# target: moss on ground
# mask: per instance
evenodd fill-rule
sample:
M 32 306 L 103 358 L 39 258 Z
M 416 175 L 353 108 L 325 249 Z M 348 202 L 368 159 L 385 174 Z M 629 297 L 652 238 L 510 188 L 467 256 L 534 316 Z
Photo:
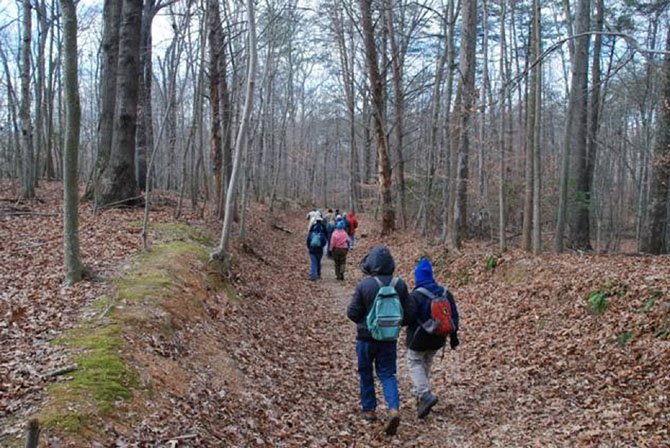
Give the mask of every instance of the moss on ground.
M 68 379 L 51 385 L 48 389 L 48 403 L 38 415 L 42 427 L 69 433 L 81 438 L 101 430 L 100 425 L 96 425 L 100 418 L 111 418 L 117 404 L 131 399 L 134 391 L 140 387 L 139 376 L 123 358 L 125 340 L 123 334 L 144 330 L 143 320 L 132 317 L 147 312 L 147 298 L 151 307 L 159 300 L 169 296 L 180 284 L 179 276 L 184 267 L 183 261 L 185 256 L 192 255 L 205 264 L 213 240 L 206 230 L 182 224 L 154 224 L 151 229 L 158 233 L 157 241 L 150 251 L 132 256 L 130 268 L 126 274 L 112 281 L 116 288 L 114 296 L 103 296 L 91 305 L 95 317 L 81 322 L 78 328 L 68 331 L 54 342 L 68 348 L 78 369 L 67 375 Z M 219 280 L 218 289 L 225 289 L 230 297 L 236 297 L 227 284 Z
M 78 433 L 85 427 L 90 415 L 102 416 L 110 412 L 118 400 L 129 400 L 132 396 L 132 389 L 138 387 L 137 375 L 125 364 L 120 355 L 122 341 L 120 329 L 116 323 L 97 327 L 90 324 L 72 330 L 60 338 L 55 342 L 67 347 L 76 354 L 74 360 L 79 368 L 68 375 L 71 380 L 54 384 L 48 388 L 49 404 L 40 417 L 43 426 L 56 428 L 67 432 Z

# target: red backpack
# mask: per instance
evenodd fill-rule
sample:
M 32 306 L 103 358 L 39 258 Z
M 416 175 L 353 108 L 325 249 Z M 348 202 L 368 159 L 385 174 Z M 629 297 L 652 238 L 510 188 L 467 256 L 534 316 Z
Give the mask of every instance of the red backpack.
M 431 299 L 431 321 L 423 324 L 422 327 L 429 333 L 434 335 L 445 336 L 457 331 L 453 318 L 452 304 L 451 303 L 447 296 L 446 289 L 444 294 L 441 296 L 437 296 L 427 289 L 419 286 L 416 290 Z

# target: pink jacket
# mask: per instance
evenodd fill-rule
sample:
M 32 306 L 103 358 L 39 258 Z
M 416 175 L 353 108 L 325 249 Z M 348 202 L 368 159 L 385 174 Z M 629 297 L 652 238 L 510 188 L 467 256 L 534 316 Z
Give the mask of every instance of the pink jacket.
M 330 249 L 339 248 L 348 249 L 350 245 L 350 240 L 345 230 L 341 229 L 337 229 L 333 231 L 330 242 Z

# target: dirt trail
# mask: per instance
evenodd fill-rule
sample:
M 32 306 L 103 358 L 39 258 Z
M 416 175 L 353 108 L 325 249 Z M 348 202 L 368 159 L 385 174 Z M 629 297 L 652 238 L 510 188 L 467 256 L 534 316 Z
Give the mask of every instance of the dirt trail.
M 469 412 L 452 403 L 462 401 L 467 392 L 458 392 L 452 387 L 455 383 L 467 385 L 461 376 L 458 362 L 454 362 L 454 354 L 447 352 L 444 359 L 436 359 L 433 382 L 435 390 L 442 400 L 428 419 L 419 423 L 415 416 L 415 405 L 409 391 L 409 378 L 405 369 L 404 349 L 399 350 L 398 361 L 401 396 L 401 425 L 397 436 L 392 438 L 382 435 L 386 407 L 378 386 L 379 413 L 383 420 L 375 424 L 364 423 L 358 416 L 359 402 L 355 347 L 355 325 L 346 318 L 346 308 L 356 283 L 363 276 L 356 266 L 374 241 L 359 238 L 356 248 L 349 254 L 344 282 L 335 281 L 333 262 L 324 256 L 321 280 L 312 283 L 307 280 L 308 262 L 301 222 L 295 225 L 294 234 L 286 238 L 279 253 L 273 254 L 283 262 L 283 278 L 276 281 L 281 297 L 289 291 L 293 299 L 281 300 L 282 306 L 274 312 L 284 314 L 282 336 L 266 338 L 256 348 L 266 352 L 266 360 L 272 367 L 254 368 L 254 374 L 262 376 L 253 380 L 262 384 L 261 400 L 268 404 L 269 425 L 263 428 L 255 428 L 265 435 L 258 441 L 278 446 L 433 446 L 445 446 L 445 439 L 459 446 L 482 446 L 482 440 L 469 439 L 463 434 L 470 434 L 469 421 L 476 416 L 476 410 Z M 255 314 L 258 302 L 249 303 L 248 313 Z M 455 411 L 462 415 L 458 419 L 453 416 Z
M 281 307 L 274 311 L 284 315 L 282 331 L 262 343 L 276 371 L 257 370 L 271 389 L 263 394 L 277 419 L 259 431 L 268 436 L 262 440 L 274 446 L 401 446 L 405 447 L 586 446 L 668 446 L 667 417 L 668 376 L 658 369 L 668 357 L 667 342 L 652 333 L 664 325 L 664 311 L 656 306 L 651 314 L 640 313 L 646 299 L 645 289 L 663 291 L 668 277 L 664 267 L 650 266 L 644 259 L 618 264 L 615 272 L 611 258 L 546 257 L 540 262 L 523 254 L 512 254 L 496 272 L 487 271 L 482 264 L 485 254 L 475 253 L 449 259 L 412 233 L 396 232 L 391 240 L 371 236 L 358 239 L 356 248 L 348 256 L 346 282 L 336 282 L 332 262 L 325 258 L 321 281 L 309 282 L 304 223 L 296 219 L 291 236 L 277 235 L 283 243 L 266 246 L 274 255 Z M 357 281 L 363 278 L 357 263 L 374 243 L 390 246 L 399 274 L 412 286 L 412 267 L 421 254 L 432 254 L 438 280 L 447 283 L 458 299 L 462 317 L 461 347 L 435 359 L 431 384 L 440 401 L 425 421 L 417 420 L 405 363 L 404 332 L 398 345 L 398 374 L 401 396 L 401 425 L 395 438 L 383 436 L 383 421 L 370 426 L 359 419 L 358 386 L 355 357 L 355 325 L 346 318 L 345 309 Z M 583 303 L 585 294 L 609 278 L 627 300 L 612 300 L 613 310 L 603 317 L 594 317 Z M 618 347 L 615 338 L 625 326 L 636 332 L 636 342 L 629 347 Z M 373 235 L 375 223 L 363 216 L 361 234 Z M 255 309 L 259 302 L 244 304 L 245 309 Z M 380 413 L 383 418 L 385 406 L 380 398 Z

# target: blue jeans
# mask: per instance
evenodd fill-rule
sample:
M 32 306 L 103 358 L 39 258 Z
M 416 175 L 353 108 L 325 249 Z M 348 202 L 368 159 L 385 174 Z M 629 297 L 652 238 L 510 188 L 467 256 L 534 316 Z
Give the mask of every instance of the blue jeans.
M 397 342 L 387 342 L 367 341 L 357 340 L 356 345 L 360 386 L 361 405 L 363 411 L 367 411 L 376 410 L 377 404 L 374 382 L 373 365 L 381 384 L 385 400 L 389 409 L 399 409 L 399 396 L 398 385 L 396 375 L 396 366 L 397 346 Z
M 321 276 L 321 259 L 323 254 L 321 252 L 317 254 L 310 253 L 310 279 L 314 280 Z

